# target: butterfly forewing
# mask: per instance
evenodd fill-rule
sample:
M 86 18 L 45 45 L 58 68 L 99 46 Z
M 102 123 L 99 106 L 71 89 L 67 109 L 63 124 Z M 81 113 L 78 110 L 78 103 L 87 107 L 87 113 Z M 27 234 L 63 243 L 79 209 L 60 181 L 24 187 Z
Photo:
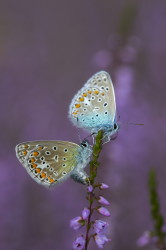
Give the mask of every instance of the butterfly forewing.
M 35 179 L 38 183 L 48 186 L 54 185 L 58 182 L 69 176 L 72 171 L 77 164 L 78 151 L 80 147 L 79 145 L 69 142 L 59 141 L 34 141 L 22 143 L 16 146 L 16 153 L 17 157 L 22 164 L 34 180 Z
M 113 85 L 110 77 L 107 72 L 101 71 L 96 74 L 90 78 L 84 86 L 76 95 L 73 99 L 70 108 L 69 115 L 75 125 L 78 126 L 89 129 L 92 129 L 98 127 L 102 128 L 104 126 L 108 124 L 112 124 L 115 119 L 116 110 L 115 97 Z

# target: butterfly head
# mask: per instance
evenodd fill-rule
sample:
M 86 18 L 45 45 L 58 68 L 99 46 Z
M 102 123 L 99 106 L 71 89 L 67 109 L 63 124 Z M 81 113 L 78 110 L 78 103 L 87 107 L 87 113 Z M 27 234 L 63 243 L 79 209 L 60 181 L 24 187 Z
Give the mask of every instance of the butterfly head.
M 80 145 L 79 155 L 79 159 L 82 159 L 82 161 L 86 160 L 84 161 L 89 162 L 90 158 L 92 154 L 92 148 L 88 141 L 89 140 L 83 140 Z
M 91 145 L 89 145 L 89 141 L 86 139 L 82 141 L 81 144 L 82 148 L 87 148 Z
M 110 141 L 111 140 L 115 139 L 117 135 L 118 130 L 120 129 L 120 125 L 116 122 L 113 122 L 115 123 L 111 126 L 107 127 L 104 131 L 103 140 L 103 144 L 104 144 Z

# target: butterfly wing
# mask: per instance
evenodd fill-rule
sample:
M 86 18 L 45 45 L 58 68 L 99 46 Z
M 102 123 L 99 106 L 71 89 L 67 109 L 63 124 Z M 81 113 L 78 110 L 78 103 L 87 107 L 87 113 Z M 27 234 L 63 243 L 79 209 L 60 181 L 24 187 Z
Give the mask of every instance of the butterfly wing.
M 69 112 L 69 116 L 74 125 L 83 128 L 87 129 L 94 132 L 98 131 L 99 129 L 103 129 L 110 126 L 114 124 L 116 113 L 116 107 L 114 89 L 111 79 L 108 73 L 104 71 L 100 71 L 90 78 L 80 91 L 76 94 L 71 103 Z
M 77 164 L 77 157 L 80 146 L 74 143 L 62 141 L 30 141 L 32 142 L 27 142 L 16 145 L 16 155 L 18 159 L 25 168 L 32 178 L 37 182 L 48 187 L 55 185 L 57 183 L 62 181 L 69 176 Z

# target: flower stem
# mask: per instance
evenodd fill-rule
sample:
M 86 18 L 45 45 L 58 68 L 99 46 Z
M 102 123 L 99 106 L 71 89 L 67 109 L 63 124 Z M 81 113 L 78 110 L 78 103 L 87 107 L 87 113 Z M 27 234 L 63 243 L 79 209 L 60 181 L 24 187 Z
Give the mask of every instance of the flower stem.
M 89 249 L 88 248 L 88 245 L 90 240 L 89 236 L 89 232 L 91 228 L 91 218 L 93 211 L 92 204 L 93 206 L 94 198 L 95 180 L 95 179 L 97 175 L 97 169 L 99 165 L 98 159 L 101 151 L 102 150 L 102 146 L 103 130 L 99 131 L 95 139 L 95 143 L 93 147 L 93 150 L 92 159 L 90 163 L 90 174 L 89 179 L 91 186 L 92 184 L 93 190 L 92 192 L 88 192 L 87 195 L 89 203 L 89 207 L 90 213 L 88 217 L 86 229 L 85 244 L 85 250 Z
M 151 211 L 151 215 L 153 219 L 154 223 L 154 235 L 157 236 L 158 239 L 156 243 L 157 249 L 162 250 L 166 250 L 165 237 L 166 236 L 162 229 L 164 224 L 164 219 L 160 211 L 160 204 L 158 195 L 157 191 L 157 187 L 156 174 L 154 169 L 151 169 L 149 175 L 149 191 L 150 197 Z

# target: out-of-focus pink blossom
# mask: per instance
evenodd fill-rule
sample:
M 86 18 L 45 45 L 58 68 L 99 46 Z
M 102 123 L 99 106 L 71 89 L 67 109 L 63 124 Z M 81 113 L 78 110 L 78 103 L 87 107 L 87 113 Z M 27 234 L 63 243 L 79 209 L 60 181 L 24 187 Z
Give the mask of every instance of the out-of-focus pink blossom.
M 100 188 L 101 189 L 106 189 L 110 187 L 106 184 L 104 183 L 101 183 Z
M 106 242 L 111 241 L 111 239 L 109 239 L 104 235 L 96 234 L 94 237 L 96 243 L 99 248 L 103 248 L 103 247 Z
M 151 238 L 150 233 L 149 231 L 145 231 L 141 237 L 137 240 L 137 245 L 141 247 L 145 246 L 151 243 L 152 242 Z
M 82 235 L 78 237 L 77 237 L 73 243 L 73 249 L 77 249 L 80 250 L 84 249 L 85 245 L 85 239 L 83 235 Z
M 75 230 L 80 229 L 78 228 L 82 227 L 82 223 L 81 222 L 82 218 L 83 217 L 79 216 L 74 218 L 70 221 L 70 227 L 74 229 Z
M 95 220 L 95 222 L 93 226 L 94 230 L 96 234 L 102 234 L 102 235 L 107 233 L 108 229 L 108 225 L 109 226 L 107 222 L 100 220 Z
M 90 185 L 88 187 L 88 192 L 92 193 L 91 192 L 93 191 L 93 187 L 94 186 Z

